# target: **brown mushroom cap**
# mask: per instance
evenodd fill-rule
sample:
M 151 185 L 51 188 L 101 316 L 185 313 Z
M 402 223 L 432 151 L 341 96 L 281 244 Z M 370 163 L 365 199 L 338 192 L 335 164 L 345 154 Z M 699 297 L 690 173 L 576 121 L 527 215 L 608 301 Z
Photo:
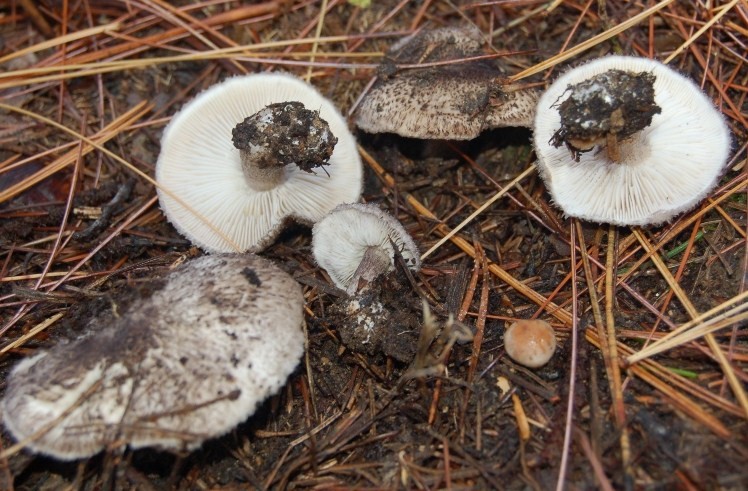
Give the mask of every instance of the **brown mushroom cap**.
M 520 90 L 505 83 L 504 75 L 495 60 L 475 60 L 464 63 L 458 60 L 485 54 L 482 49 L 484 41 L 479 30 L 456 27 L 446 27 L 432 30 L 425 30 L 408 37 L 392 46 L 380 70 L 379 79 L 365 96 L 357 112 L 356 125 L 363 130 L 372 133 L 390 132 L 407 137 L 434 139 L 469 140 L 475 138 L 484 130 L 506 126 L 531 126 L 538 94 L 535 90 Z M 420 68 L 398 69 L 398 65 L 420 64 L 455 60 L 455 62 Z
M 278 391 L 298 363 L 304 349 L 303 316 L 304 301 L 299 283 L 268 260 L 252 255 L 210 255 L 188 262 L 173 272 L 162 289 L 121 315 L 105 327 L 82 339 L 41 352 L 20 362 L 8 376 L 5 396 L 0 405 L 5 426 L 15 438 L 34 451 L 65 460 L 87 457 L 116 444 L 127 444 L 134 448 L 152 446 L 180 451 L 195 449 L 206 439 L 222 435 L 246 419 L 264 399 Z
M 506 352 L 513 360 L 522 365 L 532 368 L 537 368 L 546 364 L 554 354 L 556 347 L 556 340 L 553 328 L 550 324 L 542 320 L 519 320 L 511 325 L 504 334 L 504 341 Z

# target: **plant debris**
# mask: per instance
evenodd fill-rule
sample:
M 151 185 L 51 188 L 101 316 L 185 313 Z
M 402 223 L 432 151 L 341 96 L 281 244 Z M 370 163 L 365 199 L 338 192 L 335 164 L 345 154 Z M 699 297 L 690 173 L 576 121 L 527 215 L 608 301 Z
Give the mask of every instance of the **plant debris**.
M 655 75 L 648 72 L 633 73 L 628 71 L 612 69 L 572 86 L 568 87 L 569 96 L 557 106 L 561 117 L 561 126 L 552 137 L 551 143 L 556 147 L 565 144 L 579 162 L 579 152 L 591 151 L 596 145 L 605 144 L 613 161 L 619 160 L 618 143 L 649 126 L 654 115 L 662 112 L 661 108 L 656 104 L 654 87 Z
M 284 386 L 235 429 L 186 455 L 115 446 L 90 459 L 63 463 L 35 456 L 4 432 L 0 438 L 0 489 L 586 489 L 743 489 L 748 457 L 748 331 L 744 328 L 746 297 L 746 153 L 748 77 L 743 38 L 748 13 L 741 2 L 547 2 L 408 2 L 381 0 L 364 7 L 348 2 L 269 1 L 251 2 L 40 2 L 34 10 L 26 0 L 0 7 L 0 373 L 0 395 L 7 395 L 12 367 L 71 344 L 94 323 L 117 327 L 138 298 L 154 296 L 165 268 L 181 258 L 203 255 L 164 218 L 153 178 L 164 130 L 192 99 L 216 85 L 259 73 L 271 80 L 281 71 L 308 83 L 354 120 L 367 110 L 384 134 L 357 133 L 358 142 L 345 145 L 346 120 L 333 121 L 323 104 L 301 102 L 327 122 L 338 141 L 331 162 L 345 146 L 345 161 L 364 163 L 363 186 L 347 184 L 348 200 L 374 203 L 400 221 L 424 256 L 418 273 L 401 265 L 367 285 L 372 296 L 358 301 L 381 329 L 372 337 L 312 255 L 311 217 L 284 228 L 261 252 L 303 285 L 304 355 Z M 492 128 L 501 116 L 494 111 L 519 99 L 534 109 L 534 98 L 568 69 L 613 52 L 661 60 L 695 82 L 724 117 L 734 138 L 725 170 L 703 204 L 658 227 L 601 226 L 562 216 L 535 167 L 536 158 L 527 128 Z M 502 339 L 507 328 L 518 319 L 546 319 L 555 329 L 558 350 L 545 366 L 531 370 L 509 360 Z M 275 99 L 236 115 L 219 131 L 204 129 L 178 144 L 218 142 L 235 156 L 230 128 Z M 241 266 L 236 273 L 250 292 L 264 277 Z M 391 113 L 360 95 L 400 96 Z M 214 164 L 199 171 L 199 185 L 224 172 Z M 329 192 L 292 193 L 293 201 L 319 201 Z M 218 157 L 202 147 L 176 159 L 178 165 L 193 156 Z M 297 172 L 305 180 L 331 180 L 319 167 L 313 173 Z M 77 349 L 69 354 L 71 367 L 89 359 Z M 246 225 L 249 215 L 239 208 L 230 217 Z M 229 189 L 243 184 L 240 174 L 231 174 Z M 426 141 L 392 134 L 402 128 Z M 113 199 L 131 181 L 129 197 Z M 192 206 L 205 205 L 211 197 L 201 196 Z M 226 186 L 213 195 L 225 202 Z M 595 151 L 580 154 L 580 167 Z M 570 160 L 565 143 L 556 150 Z M 546 144 L 559 125 L 543 136 Z

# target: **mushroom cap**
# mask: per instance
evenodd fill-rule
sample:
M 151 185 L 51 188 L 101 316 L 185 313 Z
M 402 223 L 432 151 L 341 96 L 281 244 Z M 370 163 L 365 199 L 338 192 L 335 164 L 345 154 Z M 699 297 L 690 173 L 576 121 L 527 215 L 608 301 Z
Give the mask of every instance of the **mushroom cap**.
M 534 142 L 539 170 L 554 201 L 567 215 L 592 221 L 622 225 L 645 225 L 662 223 L 693 207 L 707 195 L 724 171 L 731 147 L 730 132 L 721 114 L 695 83 L 660 62 L 644 58 L 620 56 L 607 56 L 570 70 L 557 79 L 539 99 L 534 126 Z M 565 146 L 556 147 L 550 142 L 560 125 L 560 115 L 557 108 L 567 95 L 568 87 L 612 69 L 640 72 L 647 71 L 654 74 L 655 103 L 661 108 L 661 113 L 653 115 L 651 125 L 620 143 L 621 161 L 614 162 L 598 147 L 580 155 L 577 163 Z
M 430 67 L 405 69 L 378 80 L 363 99 L 357 111 L 356 124 L 362 130 L 372 133 L 390 132 L 407 137 L 433 139 L 467 140 L 475 138 L 484 130 L 504 126 L 531 126 L 538 92 L 531 90 L 513 90 L 502 84 L 503 75 L 495 60 L 474 60 Z M 383 67 L 395 66 L 391 63 L 410 64 L 446 61 L 482 55 L 483 38 L 477 29 L 458 27 L 446 27 L 430 30 L 423 30 L 400 41 L 391 47 Z
M 510 358 L 522 365 L 532 368 L 537 368 L 546 364 L 554 354 L 556 347 L 556 340 L 553 328 L 550 324 L 542 320 L 520 320 L 515 322 L 505 331 L 504 338 L 505 349 Z
M 314 225 L 312 246 L 314 257 L 319 266 L 325 269 L 337 287 L 349 291 L 356 288 L 352 283 L 356 272 L 368 248 L 375 247 L 382 251 L 389 259 L 389 268 L 381 274 L 394 270 L 395 257 L 393 242 L 411 270 L 420 270 L 420 256 L 416 244 L 398 220 L 374 204 L 352 203 L 340 205 Z
M 12 435 L 32 450 L 64 460 L 92 456 L 115 442 L 126 442 L 133 448 L 153 446 L 181 451 L 197 448 L 204 440 L 224 434 L 251 415 L 261 401 L 278 391 L 296 366 L 304 350 L 303 315 L 304 301 L 299 284 L 271 262 L 253 255 L 211 255 L 192 260 L 171 273 L 164 287 L 114 320 L 113 324 L 72 343 L 64 344 L 21 361 L 10 374 L 1 407 L 4 423 Z
M 209 252 L 225 252 L 260 251 L 272 242 L 288 219 L 292 218 L 307 223 L 314 223 L 338 204 L 358 200 L 361 191 L 363 171 L 355 140 L 343 118 L 333 104 L 309 84 L 284 72 L 233 77 L 211 87 L 186 104 L 165 129 L 156 168 L 156 178 L 160 186 L 158 193 L 161 207 L 170 222 L 196 245 Z M 232 143 L 232 129 L 247 117 L 271 104 L 296 100 L 312 110 L 318 110 L 338 140 L 327 167 L 308 173 L 291 164 L 285 166 L 286 180 L 281 186 L 259 193 L 248 186 L 242 171 L 240 152 Z M 231 241 L 225 239 L 201 219 L 171 196 L 164 189 L 174 194 Z

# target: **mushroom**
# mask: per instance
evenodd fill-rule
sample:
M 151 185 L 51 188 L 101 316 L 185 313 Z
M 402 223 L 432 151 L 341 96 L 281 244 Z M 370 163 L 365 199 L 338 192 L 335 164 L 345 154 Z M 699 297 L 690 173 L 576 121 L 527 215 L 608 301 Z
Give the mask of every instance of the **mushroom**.
M 253 413 L 260 402 L 278 391 L 296 366 L 304 350 L 303 311 L 304 300 L 299 286 L 291 277 L 269 261 L 253 255 L 211 255 L 192 260 L 170 274 L 164 287 L 111 322 L 102 318 L 93 319 L 94 326 L 106 323 L 110 325 L 70 344 L 62 344 L 21 361 L 10 374 L 1 406 L 4 424 L 13 436 L 33 451 L 66 460 L 90 456 L 119 443 L 135 448 L 150 446 L 180 451 L 196 449 L 204 440 L 225 434 Z
M 413 240 L 398 221 L 392 216 L 373 204 L 352 203 L 340 205 L 313 226 L 313 252 L 315 260 L 330 276 L 335 285 L 351 295 L 380 275 L 393 270 L 395 265 L 395 247 L 411 270 L 420 270 L 420 259 L 418 249 Z
M 337 109 L 312 86 L 289 74 L 270 73 L 234 77 L 209 88 L 183 107 L 166 128 L 156 168 L 160 205 L 169 221 L 196 245 L 209 252 L 259 252 L 271 243 L 287 220 L 292 219 L 309 224 L 316 222 L 338 204 L 359 200 L 362 183 L 362 167 L 355 140 Z
M 337 327 L 337 331 L 343 344 L 354 351 L 371 355 L 383 353 L 397 360 L 405 362 L 411 360 L 417 337 L 417 319 L 410 315 L 413 302 L 420 305 L 420 299 L 412 295 L 412 289 L 404 287 L 393 276 L 385 274 L 394 270 L 396 253 L 400 255 L 409 269 L 416 270 L 420 269 L 420 258 L 417 246 L 398 220 L 374 204 L 355 203 L 338 206 L 314 226 L 312 246 L 315 260 L 328 273 L 334 284 L 349 294 L 338 299 L 327 312 L 328 317 Z
M 364 131 L 372 133 L 392 132 L 402 136 L 429 139 L 469 140 L 475 138 L 484 130 L 507 126 L 531 126 L 535 106 L 538 96 L 535 90 L 524 90 L 508 83 L 496 61 L 492 59 L 480 59 L 464 62 L 459 60 L 483 55 L 483 37 L 477 29 L 457 27 L 446 27 L 430 30 L 424 30 L 410 36 L 392 46 L 378 72 L 377 81 L 363 99 L 357 112 L 356 125 Z M 418 68 L 400 68 L 412 64 L 434 64 Z
M 511 325 L 504 334 L 504 343 L 507 354 L 516 362 L 527 367 L 536 368 L 543 366 L 550 360 L 556 350 L 556 340 L 553 328 L 550 324 L 542 320 L 519 320 Z
M 607 56 L 568 71 L 554 82 L 539 100 L 534 125 L 534 141 L 539 170 L 554 201 L 567 215 L 592 221 L 622 225 L 644 225 L 664 222 L 693 207 L 709 193 L 725 169 L 731 143 L 729 130 L 721 114 L 695 83 L 659 62 L 643 58 L 620 56 Z

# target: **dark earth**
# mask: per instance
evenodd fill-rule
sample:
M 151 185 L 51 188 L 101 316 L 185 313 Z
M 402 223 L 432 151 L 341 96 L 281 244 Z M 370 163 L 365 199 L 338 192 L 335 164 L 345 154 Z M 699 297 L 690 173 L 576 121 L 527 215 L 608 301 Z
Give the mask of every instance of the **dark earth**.
M 311 172 L 315 168 L 327 164 L 338 139 L 332 134 L 326 121 L 320 118 L 318 111 L 308 110 L 301 102 L 291 101 L 286 103 L 270 104 L 254 115 L 249 116 L 232 130 L 232 140 L 236 148 L 250 154 L 248 158 L 260 168 L 283 166 L 293 163 L 306 172 Z M 269 118 L 269 123 L 263 122 L 263 118 Z M 252 151 L 252 147 L 259 147 L 259 150 Z
M 609 70 L 568 88 L 568 96 L 557 106 L 561 117 L 561 127 L 553 136 L 551 143 L 557 148 L 565 144 L 579 162 L 578 152 L 590 151 L 597 143 L 606 143 L 612 136 L 618 143 L 649 126 L 654 115 L 661 113 L 661 108 L 654 101 L 654 86 L 655 76 L 648 72 L 635 73 L 621 70 Z
M 5 431 L 0 440 L 0 489 L 40 490 L 53 489 L 555 489 L 565 461 L 565 489 L 744 489 L 748 484 L 748 419 L 704 341 L 686 344 L 622 372 L 625 427 L 630 443 L 629 467 L 623 465 L 621 438 L 581 256 L 585 254 L 602 309 L 608 227 L 570 221 L 554 206 L 535 171 L 457 234 L 474 252 L 448 242 L 424 260 L 422 271 L 411 276 L 403 267 L 374 283 L 362 305 L 382 304 L 372 321 L 380 327 L 369 340 L 346 307 L 348 301 L 312 261 L 310 227 L 292 224 L 262 255 L 278 264 L 304 286 L 307 351 L 284 388 L 234 431 L 186 455 L 116 446 L 86 461 L 61 462 L 18 449 Z M 102 145 L 152 177 L 163 128 L 185 102 L 228 75 L 279 69 L 306 77 L 346 115 L 377 71 L 384 51 L 414 29 L 474 25 L 483 35 L 482 52 L 515 51 L 521 54 L 502 58 L 503 76 L 516 74 L 636 16 L 645 6 L 627 1 L 565 2 L 548 11 L 548 2 L 415 2 L 375 1 L 366 7 L 330 0 L 320 35 L 349 37 L 320 43 L 311 69 L 311 43 L 269 47 L 232 58 L 155 61 L 156 57 L 314 37 L 322 2 L 170 2 L 184 17 L 177 17 L 159 2 L 36 2 L 38 19 L 21 0 L 0 4 L 0 57 L 68 33 L 119 19 L 122 31 L 44 49 L 4 63 L 0 71 L 0 103 L 40 114 L 90 138 L 131 108 L 146 104 L 143 115 Z M 85 151 L 68 132 L 5 107 L 0 107 L 0 376 L 2 392 L 8 372 L 22 359 L 96 330 L 91 320 L 104 324 L 158 289 L 172 264 L 203 254 L 173 229 L 159 212 L 154 185 L 102 151 Z M 639 232 L 656 250 L 696 309 L 702 313 L 739 295 L 746 288 L 746 82 L 745 50 L 748 9 L 740 2 L 672 62 L 677 69 L 700 83 L 727 116 L 735 141 L 732 158 L 712 201 L 667 225 Z M 530 131 L 524 128 L 488 129 L 470 141 L 430 140 L 357 132 L 360 145 L 368 155 L 363 198 L 398 217 L 424 252 L 534 161 Z M 615 230 L 617 284 L 612 302 L 619 353 L 637 349 L 691 319 L 630 229 Z M 611 52 L 665 58 L 721 10 L 696 1 L 673 2 L 633 27 L 561 63 L 515 83 L 521 89 L 541 89 L 566 68 Z M 531 370 L 513 363 L 504 352 L 502 334 L 514 319 L 537 317 L 552 322 L 560 346 L 547 366 Z M 88 63 L 118 59 L 146 60 L 140 67 L 61 80 L 25 82 L 30 75 L 3 73 L 56 63 L 61 52 L 68 63 Z M 747 384 L 748 334 L 743 320 L 716 334 L 743 387 Z M 16 188 L 68 152 L 72 152 L 70 163 L 24 189 Z M 33 329 L 59 313 L 60 318 L 38 333 Z M 521 283 L 512 287 L 491 264 Z M 413 202 L 422 203 L 438 220 L 418 211 Z M 568 400 L 574 404 L 567 424 Z

